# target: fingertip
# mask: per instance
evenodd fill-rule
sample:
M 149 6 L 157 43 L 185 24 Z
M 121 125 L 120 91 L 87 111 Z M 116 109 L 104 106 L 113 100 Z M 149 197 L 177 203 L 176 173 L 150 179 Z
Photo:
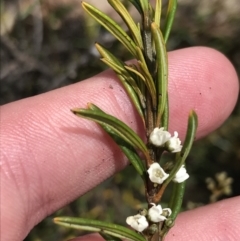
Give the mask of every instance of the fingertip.
M 239 216 L 240 208 L 239 203 L 240 199 L 238 196 L 233 198 L 227 199 L 218 202 L 181 213 L 177 218 L 174 226 L 169 232 L 166 238 L 166 241 L 178 240 L 179 241 L 192 240 L 196 241 L 209 240 L 240 240 L 240 231 L 238 227 L 240 220 L 240 214 Z
M 75 117 L 69 110 L 75 107 L 83 107 L 90 101 L 98 105 L 109 113 L 116 116 L 128 124 L 139 134 L 143 135 L 144 131 L 141 121 L 115 76 L 112 72 L 108 71 L 83 82 L 53 91 L 48 93 L 7 105 L 3 107 L 4 111 L 1 120 L 3 126 L 1 135 L 4 139 L 2 148 L 11 155 L 6 155 L 3 161 L 3 169 L 7 175 L 14 174 L 5 186 L 5 192 L 8 199 L 4 201 L 9 208 L 4 210 L 6 216 L 10 210 L 13 216 L 9 217 L 9 224 L 13 219 L 16 226 L 20 227 L 31 227 L 51 212 L 60 208 L 125 166 L 127 162 L 115 144 L 93 123 Z M 193 109 L 197 112 L 199 121 L 198 137 L 202 137 L 221 125 L 231 112 L 236 102 L 239 89 L 236 72 L 230 62 L 223 55 L 216 51 L 208 48 L 197 47 L 171 52 L 169 56 L 169 81 L 170 115 L 171 119 L 170 128 L 184 136 L 186 130 L 188 113 Z M 20 202 L 19 194 L 21 190 L 21 196 L 29 200 Z M 20 211 L 24 214 L 27 218 L 19 217 Z M 28 203 L 33 203 L 29 208 Z M 28 210 L 27 213 L 21 210 Z
M 225 121 L 232 111 L 236 103 L 239 91 L 239 84 L 236 72 L 230 61 L 221 53 L 213 49 L 204 47 L 194 47 L 175 51 L 169 53 L 169 90 L 170 114 L 171 118 L 170 129 L 174 130 L 179 129 L 180 131 L 180 136 L 183 136 L 186 131 L 188 115 L 191 109 L 195 110 L 198 116 L 199 124 L 197 133 L 197 137 L 200 138 L 206 135 L 216 129 Z

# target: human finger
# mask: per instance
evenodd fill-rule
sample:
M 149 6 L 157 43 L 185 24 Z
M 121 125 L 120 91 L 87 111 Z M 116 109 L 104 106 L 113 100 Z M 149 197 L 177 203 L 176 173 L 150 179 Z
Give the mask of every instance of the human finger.
M 138 133 L 143 136 L 143 126 L 137 114 L 122 87 L 116 79 L 115 75 L 111 71 L 107 71 L 86 81 L 31 98 L 26 99 L 1 107 L 1 129 L 2 149 L 1 153 L 2 167 L 2 194 L 4 198 L 2 204 L 2 215 L 4 222 L 2 230 L 7 234 L 6 240 L 21 240 L 33 226 L 43 218 L 81 195 L 125 166 L 126 160 L 112 140 L 95 124 L 72 115 L 70 109 L 76 107 L 84 107 L 88 101 L 98 105 L 102 109 L 124 121 Z M 187 116 L 190 109 L 195 109 L 199 117 L 198 137 L 202 137 L 219 126 L 229 115 L 236 101 L 238 90 L 237 76 L 231 64 L 223 55 L 213 50 L 205 48 L 190 48 L 169 53 L 170 75 L 169 89 L 170 101 L 170 129 L 179 131 L 181 138 L 186 130 Z M 9 228 L 16 231 L 9 232 Z
M 173 227 L 169 232 L 166 237 L 165 241 L 199 241 L 214 240 L 233 241 L 240 240 L 240 231 L 239 227 L 240 219 L 240 197 L 235 197 L 218 202 L 191 210 L 179 214 Z M 103 241 L 102 236 L 95 234 L 91 234 L 76 238 L 70 240 L 72 241 Z

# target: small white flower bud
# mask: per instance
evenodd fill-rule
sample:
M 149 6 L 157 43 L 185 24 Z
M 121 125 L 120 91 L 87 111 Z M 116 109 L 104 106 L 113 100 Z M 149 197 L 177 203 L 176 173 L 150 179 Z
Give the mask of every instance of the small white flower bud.
M 153 222 L 155 223 L 159 223 L 158 222 L 166 220 L 166 217 L 162 215 L 163 210 L 162 209 L 161 205 L 157 205 L 156 207 L 156 204 L 152 203 L 150 204 L 153 205 L 148 211 L 148 219 Z
M 174 182 L 181 183 L 185 181 L 185 180 L 189 178 L 189 174 L 187 172 L 185 167 L 184 166 L 183 164 L 182 166 L 178 171 L 175 176 L 173 180 Z
M 171 138 L 171 134 L 167 131 L 166 130 L 165 132 L 163 127 L 161 128 L 154 128 L 154 129 L 150 135 L 149 139 L 152 144 L 156 146 L 162 146 Z
M 149 175 L 150 180 L 154 183 L 161 184 L 168 178 L 169 174 L 165 173 L 163 169 L 161 167 L 156 161 L 155 163 L 151 164 L 148 170 L 147 171 Z
M 174 136 L 169 139 L 166 144 L 167 149 L 171 152 L 173 153 L 178 152 L 180 152 L 182 148 L 181 141 L 178 137 L 178 132 L 175 131 L 174 134 Z
M 157 223 L 165 220 L 170 216 L 172 212 L 170 208 L 166 208 L 162 209 L 161 205 L 157 205 L 153 203 L 150 204 L 153 205 L 148 211 L 148 219 L 152 222 Z

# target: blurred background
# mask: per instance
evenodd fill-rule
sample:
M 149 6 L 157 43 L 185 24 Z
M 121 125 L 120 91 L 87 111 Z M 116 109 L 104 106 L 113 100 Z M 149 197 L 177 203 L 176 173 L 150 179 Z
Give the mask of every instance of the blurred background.
M 83 13 L 80 0 L 0 0 L 0 6 L 1 58 L 0 85 L 1 104 L 5 104 L 13 101 L 32 96 L 79 81 L 103 71 L 106 67 L 98 60 L 98 56 L 94 48 L 94 42 L 98 42 L 114 50 L 118 57 L 125 60 L 131 58 L 117 41 L 95 22 Z M 191 177 L 188 182 L 184 201 L 183 210 L 189 209 L 234 196 L 240 195 L 240 101 L 238 101 L 234 111 L 222 127 L 204 139 L 196 142 L 188 159 L 188 171 Z M 225 54 L 234 65 L 239 75 L 240 71 L 240 7 L 239 0 L 217 0 L 207 1 L 179 0 L 178 8 L 172 32 L 169 39 L 168 50 L 171 50 L 200 45 L 214 48 Z M 52 218 L 61 215 L 86 217 L 124 224 L 126 216 L 136 213 L 137 209 L 143 207 L 144 197 L 144 190 L 140 188 L 141 181 L 130 167 L 106 181 L 96 188 L 46 219 L 34 228 L 25 241 L 49 241 L 66 240 L 81 233 L 52 224 Z M 115 19 L 119 19 L 105 0 L 87 0 Z M 131 7 L 130 11 L 135 18 L 140 19 L 136 11 Z M 166 1 L 163 1 L 164 8 L 166 11 Z M 125 5 L 130 6 L 127 0 Z M 167 200 L 168 192 L 164 198 Z

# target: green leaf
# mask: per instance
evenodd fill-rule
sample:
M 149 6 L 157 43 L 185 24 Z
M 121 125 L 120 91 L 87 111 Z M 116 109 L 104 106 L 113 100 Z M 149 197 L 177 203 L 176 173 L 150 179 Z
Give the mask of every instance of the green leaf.
M 126 91 L 131 99 L 139 114 L 142 119 L 142 120 L 145 127 L 145 122 L 143 110 L 145 107 L 145 97 L 141 94 L 142 95 L 137 95 L 136 92 L 131 85 L 124 76 L 120 75 L 118 75 L 118 77 L 123 85 Z M 140 90 L 139 91 L 142 93 Z
M 111 68 L 118 74 L 123 75 L 130 80 L 131 76 L 125 68 L 125 63 L 113 55 L 112 53 L 102 46 L 100 44 L 96 43 L 95 45 L 100 54 L 103 58 L 101 60 Z M 136 86 L 136 83 L 132 83 L 133 86 Z
M 146 84 L 146 79 L 144 77 L 138 70 L 131 66 L 125 65 L 125 69 L 126 69 L 131 72 L 135 74 Z
M 142 16 L 143 13 L 140 2 L 138 1 L 140 0 L 129 0 L 129 2 L 131 2 Z
M 125 239 L 135 241 L 145 241 L 145 238 L 141 235 L 125 227 L 115 224 L 105 222 L 96 220 L 85 219 L 81 218 L 67 217 L 56 217 L 58 218 L 54 218 L 54 222 L 59 225 L 76 229 L 95 232 L 99 232 L 116 237 L 121 239 Z
M 175 15 L 175 14 L 177 7 L 177 0 L 169 0 L 168 8 L 167 12 L 166 21 L 164 28 L 164 35 L 163 33 L 164 37 L 165 43 L 167 43 L 173 23 Z
M 142 50 L 143 48 L 143 44 L 141 35 L 140 30 L 132 18 L 128 11 L 124 6 L 119 0 L 108 0 L 108 1 L 112 7 L 116 10 L 128 27 L 128 28 L 132 35 L 133 39 Z
M 151 26 L 152 30 L 153 38 L 156 50 L 156 55 L 157 81 L 156 86 L 157 84 L 157 93 L 158 101 L 156 126 L 160 127 L 160 122 L 164 111 L 166 106 L 167 97 L 168 79 L 168 64 L 167 57 L 166 48 L 162 34 L 157 24 L 153 22 Z
M 133 56 L 136 56 L 136 45 L 129 35 L 112 19 L 98 9 L 91 5 L 85 2 L 82 2 L 82 5 L 85 11 L 87 12 L 97 21 L 103 26 L 119 40 L 128 50 Z
M 198 118 L 196 112 L 193 110 L 192 110 L 189 115 L 188 122 L 187 133 L 186 135 L 184 144 L 181 153 L 181 155 L 184 159 L 188 155 L 190 151 L 196 135 L 196 132 L 198 124 Z
M 78 116 L 84 117 L 84 118 L 92 120 L 100 124 L 102 124 L 106 125 L 118 136 L 130 145 L 137 149 L 141 150 L 142 152 L 145 156 L 148 161 L 150 158 L 147 147 L 146 146 L 138 135 L 129 127 L 124 123 L 115 117 L 107 114 L 102 111 L 97 111 L 99 110 L 94 109 L 96 106 L 90 103 L 88 105 L 88 109 L 75 109 L 71 110 L 72 112 Z
M 149 72 L 143 55 L 141 49 L 137 47 L 139 62 L 141 72 L 140 72 L 132 67 L 127 65 L 116 57 L 106 49 L 102 46 L 97 43 L 96 47 L 99 52 L 104 58 L 100 59 L 111 68 L 119 75 L 117 76 L 122 76 L 121 80 L 124 86 L 124 82 L 127 81 L 131 87 L 136 93 L 140 102 L 142 107 L 140 111 L 140 109 L 137 110 L 142 118 L 143 116 L 142 108 L 145 109 L 145 97 L 142 92 L 139 88 L 135 80 L 137 80 L 136 76 L 140 78 L 139 79 L 143 81 L 146 86 L 151 94 L 153 101 L 156 106 L 156 91 L 154 83 L 152 78 Z M 132 96 L 130 94 L 130 98 L 133 100 Z M 137 109 L 140 105 L 138 102 Z M 135 99 L 134 102 L 135 104 Z
M 175 220 L 181 209 L 182 205 L 183 198 L 184 194 L 186 181 L 185 181 L 181 183 L 173 183 L 173 188 L 169 204 L 168 203 L 168 208 L 170 208 L 172 212 L 172 213 L 169 218 L 165 221 L 161 232 L 161 237 L 165 237 L 170 229 L 174 226 Z
M 146 80 L 145 84 L 150 94 L 152 101 L 153 107 L 155 108 L 157 104 L 156 97 L 156 90 L 154 82 L 151 74 L 150 73 L 147 65 L 143 54 L 140 48 L 138 47 L 136 48 L 137 52 L 137 56 L 138 62 L 141 72 L 144 77 L 145 81 Z
M 122 66 L 111 60 L 106 58 L 101 58 L 100 60 L 110 67 L 111 68 L 118 74 L 123 74 L 125 72 L 127 74 L 125 70 L 124 66 Z M 130 75 L 129 78 L 131 77 Z
M 198 119 L 196 113 L 192 110 L 189 115 L 188 121 L 188 125 L 187 132 L 182 150 L 180 151 L 182 152 L 177 153 L 176 158 L 176 163 L 170 174 L 168 178 L 164 183 L 163 185 L 167 185 L 174 177 L 177 172 L 185 162 L 186 159 L 190 151 L 195 138 L 198 123 Z
M 133 77 L 136 81 L 137 85 L 141 91 L 141 92 L 144 96 L 144 100 L 145 106 L 144 104 L 144 109 L 146 109 L 146 82 L 141 79 L 142 78 L 138 75 L 135 75 L 135 78 L 133 75 Z M 145 77 L 143 75 L 139 65 L 137 64 L 129 64 L 131 65 L 127 65 L 130 67 L 137 70 L 143 77 L 144 79 Z
M 123 67 L 115 63 L 110 60 L 104 58 L 100 60 L 102 61 L 106 64 L 116 72 L 118 76 L 122 76 L 127 82 L 132 89 L 134 90 L 138 97 L 140 102 L 138 104 L 139 106 L 141 102 L 142 108 L 145 108 L 145 98 L 137 85 L 135 79 L 131 76 L 127 70 L 126 66 Z M 134 96 L 130 96 L 131 98 Z M 122 80 L 121 78 L 118 79 Z
M 116 57 L 109 51 L 104 47 L 98 43 L 95 43 L 95 46 L 102 57 L 116 63 L 118 65 L 122 66 L 124 70 L 124 65 L 125 65 L 123 61 L 122 61 Z
M 112 138 L 120 148 L 126 156 L 130 162 L 143 179 L 145 181 L 146 168 L 144 167 L 143 162 L 133 147 L 127 143 L 112 130 L 113 129 L 108 127 L 110 126 L 106 124 L 100 124 L 100 125 Z M 101 109 L 94 105 L 91 105 L 91 109 L 97 111 L 104 113 Z
M 148 11 L 149 3 L 149 1 L 147 0 L 139 0 L 142 10 L 144 13 Z
M 155 10 L 154 21 L 157 25 L 159 27 L 160 27 L 161 13 L 162 5 L 162 1 L 160 0 L 156 0 Z
M 118 77 L 122 83 L 129 96 L 133 102 L 139 114 L 143 121 L 144 123 L 144 118 L 142 108 L 144 109 L 145 107 L 145 96 L 144 96 L 142 91 L 141 91 L 136 83 L 135 79 L 127 69 L 125 63 L 120 60 L 116 57 L 110 52 L 102 46 L 97 43 L 95 45 L 100 54 L 105 58 L 101 59 L 102 61 L 110 67 L 117 73 Z
M 165 98 L 167 98 L 166 102 L 165 107 L 162 118 L 162 125 L 160 126 L 164 127 L 164 130 L 168 130 L 169 120 L 169 103 L 168 98 L 168 94 L 167 92 L 167 97 Z
M 145 179 L 146 169 L 143 164 L 143 161 L 142 161 L 137 153 L 134 148 L 127 143 L 113 132 L 111 128 L 109 128 L 109 126 L 102 124 L 100 124 L 105 131 L 109 134 L 120 148 L 126 156 L 135 169 L 140 175 L 143 179 L 145 182 Z
M 181 183 L 173 183 L 173 188 L 170 200 L 168 207 L 172 210 L 172 213 L 170 217 L 173 221 L 175 220 L 177 216 L 181 209 L 182 205 L 183 198 L 184 194 L 186 181 L 185 181 Z

